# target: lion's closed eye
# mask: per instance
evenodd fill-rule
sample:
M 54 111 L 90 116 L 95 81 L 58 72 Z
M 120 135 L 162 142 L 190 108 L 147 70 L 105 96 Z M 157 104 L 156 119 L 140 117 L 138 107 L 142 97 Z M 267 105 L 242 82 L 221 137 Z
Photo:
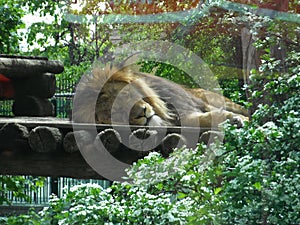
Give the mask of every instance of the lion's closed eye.
M 133 113 L 137 115 L 134 115 L 136 119 L 143 117 L 147 116 L 146 115 L 146 110 L 147 110 L 146 106 L 141 106 L 143 107 L 140 107 L 136 110 L 138 111 Z

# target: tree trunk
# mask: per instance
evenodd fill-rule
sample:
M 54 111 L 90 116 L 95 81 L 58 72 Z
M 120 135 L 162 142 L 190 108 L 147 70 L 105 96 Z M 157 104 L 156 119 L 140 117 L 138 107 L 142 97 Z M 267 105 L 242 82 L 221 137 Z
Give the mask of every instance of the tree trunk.
M 251 33 L 249 28 L 245 27 L 241 29 L 241 36 L 243 59 L 243 71 L 244 83 L 249 86 L 250 85 L 254 85 L 259 91 L 267 81 L 265 77 L 261 77 L 260 82 L 254 84 L 249 80 L 249 76 L 252 69 L 258 70 L 258 69 L 261 64 L 260 56 L 264 53 L 260 50 L 259 50 L 253 46 L 256 40 L 254 36 Z M 261 8 L 266 8 L 279 11 L 288 11 L 288 0 L 272 0 L 267 3 L 263 3 L 258 6 L 261 7 L 257 10 L 261 10 Z M 282 64 L 282 72 L 286 71 L 286 68 L 284 64 L 284 60 L 286 56 L 286 49 L 282 46 L 283 42 L 280 47 L 279 45 L 270 46 L 270 50 L 271 54 L 270 56 L 276 59 L 281 60 Z M 256 110 L 258 105 L 262 103 L 265 104 L 271 104 L 267 98 L 261 98 L 261 99 L 253 101 L 250 109 L 249 110 L 250 115 Z M 246 96 L 250 100 L 251 95 L 247 90 Z M 263 39 L 263 36 L 258 37 Z M 264 95 L 268 95 L 265 92 Z
M 68 47 L 69 53 L 70 63 L 71 65 L 75 65 L 76 64 L 75 59 L 74 51 L 75 47 L 75 38 L 74 25 L 73 23 L 69 23 L 69 29 L 71 37 L 71 39 L 69 45 L 69 49 Z

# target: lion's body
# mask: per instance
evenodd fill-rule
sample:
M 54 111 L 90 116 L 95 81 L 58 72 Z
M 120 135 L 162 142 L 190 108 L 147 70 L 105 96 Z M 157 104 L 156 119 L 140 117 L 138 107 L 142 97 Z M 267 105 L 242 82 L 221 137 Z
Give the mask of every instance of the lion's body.
M 80 92 L 79 98 L 81 98 L 80 105 L 73 110 L 73 121 L 78 122 L 109 124 L 152 125 L 157 126 L 167 125 L 182 126 L 190 126 L 211 127 L 216 126 L 228 119 L 240 123 L 247 119 L 247 112 L 239 105 L 226 98 L 221 95 L 202 89 L 188 89 L 165 79 L 149 74 L 131 71 L 130 69 L 119 69 L 106 68 L 102 70 L 96 69 L 91 73 L 94 74 L 76 89 Z

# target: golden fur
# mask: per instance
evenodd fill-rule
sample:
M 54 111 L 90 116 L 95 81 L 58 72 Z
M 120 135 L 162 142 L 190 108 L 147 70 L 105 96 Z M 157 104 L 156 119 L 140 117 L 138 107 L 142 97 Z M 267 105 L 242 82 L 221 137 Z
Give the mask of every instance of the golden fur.
M 77 102 L 73 110 L 73 120 L 77 122 L 107 124 L 122 124 L 141 125 L 160 126 L 164 125 L 187 126 L 214 127 L 228 119 L 234 123 L 242 125 L 244 120 L 248 120 L 247 115 L 247 111 L 227 98 L 215 93 L 201 89 L 189 89 L 162 78 L 150 74 L 133 71 L 129 68 L 120 69 L 107 67 L 103 69 L 95 68 L 92 72 L 92 76 L 81 82 L 77 88 L 76 95 L 79 95 Z

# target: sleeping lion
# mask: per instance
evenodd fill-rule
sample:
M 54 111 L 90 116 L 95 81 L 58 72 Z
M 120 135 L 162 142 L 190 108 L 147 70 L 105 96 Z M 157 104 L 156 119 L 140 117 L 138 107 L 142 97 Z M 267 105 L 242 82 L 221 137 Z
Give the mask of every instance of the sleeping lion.
M 76 95 L 79 93 L 76 106 L 73 110 L 73 122 L 86 123 L 113 124 L 127 125 L 157 126 L 181 126 L 216 127 L 227 120 L 240 126 L 248 119 L 246 110 L 239 105 L 226 98 L 221 95 L 200 88 L 194 89 L 189 89 L 163 78 L 149 74 L 135 71 L 128 67 L 123 68 L 111 67 L 108 66 L 103 69 L 96 68 L 92 70 L 92 75 L 81 82 L 76 91 Z

